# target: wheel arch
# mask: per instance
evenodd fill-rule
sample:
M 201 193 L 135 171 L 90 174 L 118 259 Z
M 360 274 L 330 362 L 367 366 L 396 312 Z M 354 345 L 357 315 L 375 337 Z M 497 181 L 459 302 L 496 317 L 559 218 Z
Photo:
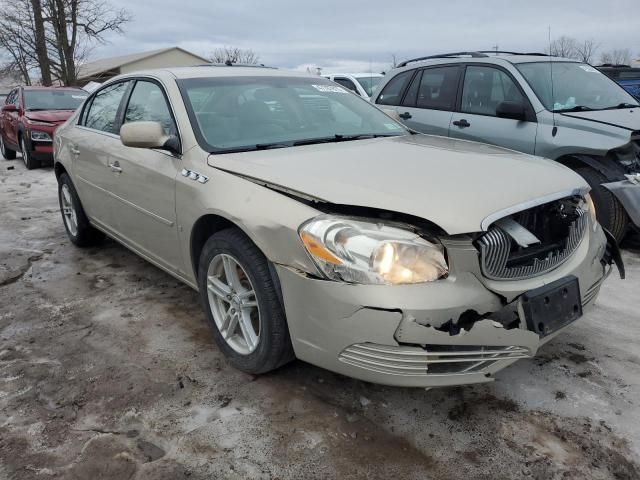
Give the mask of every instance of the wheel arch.
M 60 162 L 56 161 L 54 164 L 54 172 L 57 180 L 58 179 L 59 180 L 62 174 L 67 173 L 68 176 L 68 173 L 65 167 Z
M 616 181 L 624 178 L 624 173 L 616 162 L 608 157 L 580 154 L 566 154 L 554 159 L 559 163 L 573 170 L 582 167 L 588 167 L 597 171 L 606 177 L 610 181 Z

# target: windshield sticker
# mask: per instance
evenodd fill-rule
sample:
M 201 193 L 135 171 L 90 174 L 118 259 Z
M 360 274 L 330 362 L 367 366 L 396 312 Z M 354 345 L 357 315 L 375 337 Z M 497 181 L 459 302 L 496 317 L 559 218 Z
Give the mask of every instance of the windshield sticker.
M 384 126 L 389 130 L 399 130 L 403 128 L 399 126 L 399 125 L 391 123 L 385 123 Z
M 313 84 L 312 87 L 321 92 L 343 93 L 349 93 L 348 91 L 339 86 L 331 85 L 319 85 Z
M 598 71 L 598 70 L 590 66 L 586 65 L 580 65 L 579 67 L 585 71 L 588 72 L 593 73 L 597 73 Z
M 72 95 L 72 98 L 77 99 L 86 99 L 88 95 Z

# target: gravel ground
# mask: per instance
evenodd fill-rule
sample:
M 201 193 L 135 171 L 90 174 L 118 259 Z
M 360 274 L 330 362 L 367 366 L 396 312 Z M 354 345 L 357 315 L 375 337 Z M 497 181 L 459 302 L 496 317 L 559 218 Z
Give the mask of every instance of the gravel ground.
M 20 160 L 0 162 L 0 479 L 175 479 L 428 478 L 640 479 L 640 252 L 631 246 L 625 253 L 629 279 L 622 281 L 612 276 L 603 289 L 598 306 L 565 333 L 542 348 L 535 359 L 521 361 L 498 374 L 495 383 L 482 386 L 430 390 L 390 388 L 351 380 L 298 361 L 260 378 L 231 369 L 214 344 L 195 292 L 110 240 L 98 249 L 78 250 L 67 241 L 58 209 L 55 179 L 51 168 L 26 171 Z

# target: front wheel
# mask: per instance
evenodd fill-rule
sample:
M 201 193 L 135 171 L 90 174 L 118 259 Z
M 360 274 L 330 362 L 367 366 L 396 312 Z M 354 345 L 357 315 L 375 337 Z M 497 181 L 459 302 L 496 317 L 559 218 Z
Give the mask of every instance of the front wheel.
M 91 225 L 85 213 L 74 186 L 67 174 L 63 173 L 59 179 L 58 192 L 60 208 L 62 215 L 65 229 L 69 238 L 76 246 L 85 247 L 96 245 L 104 238 L 103 234 Z
M 607 182 L 607 178 L 602 174 L 596 170 L 589 167 L 581 167 L 576 169 L 576 172 L 582 176 L 591 187 L 591 195 L 596 207 L 597 218 L 599 223 L 613 235 L 618 242 L 623 239 L 628 229 L 629 223 L 629 219 L 622 205 L 612 193 L 601 185 Z
M 199 290 L 216 343 L 234 367 L 251 374 L 261 374 L 279 367 L 294 358 L 288 327 L 275 283 L 270 271 L 268 261 L 262 253 L 244 233 L 237 229 L 226 229 L 215 234 L 206 242 L 199 260 Z
M 9 149 L 6 145 L 3 139 L 2 134 L 0 134 L 0 152 L 4 158 L 8 160 L 12 160 L 16 158 L 16 151 Z
M 30 150 L 27 145 L 23 135 L 20 140 L 21 153 L 23 161 L 27 169 L 30 170 L 40 167 L 40 162 L 35 160 L 32 155 Z

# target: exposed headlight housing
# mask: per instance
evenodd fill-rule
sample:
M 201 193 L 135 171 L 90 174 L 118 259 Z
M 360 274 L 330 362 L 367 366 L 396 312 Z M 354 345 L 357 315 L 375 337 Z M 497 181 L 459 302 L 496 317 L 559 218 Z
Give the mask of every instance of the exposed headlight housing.
M 38 131 L 33 130 L 32 132 L 31 130 L 31 139 L 35 141 L 44 141 L 51 142 L 52 140 L 51 136 L 46 132 Z
M 448 266 L 444 256 L 444 247 L 435 241 L 429 241 L 409 230 L 381 222 L 360 220 L 346 217 L 324 215 L 315 218 L 302 225 L 299 230 L 300 237 L 307 251 L 322 273 L 331 280 L 362 284 L 409 284 L 435 281 L 446 276 L 448 272 Z

